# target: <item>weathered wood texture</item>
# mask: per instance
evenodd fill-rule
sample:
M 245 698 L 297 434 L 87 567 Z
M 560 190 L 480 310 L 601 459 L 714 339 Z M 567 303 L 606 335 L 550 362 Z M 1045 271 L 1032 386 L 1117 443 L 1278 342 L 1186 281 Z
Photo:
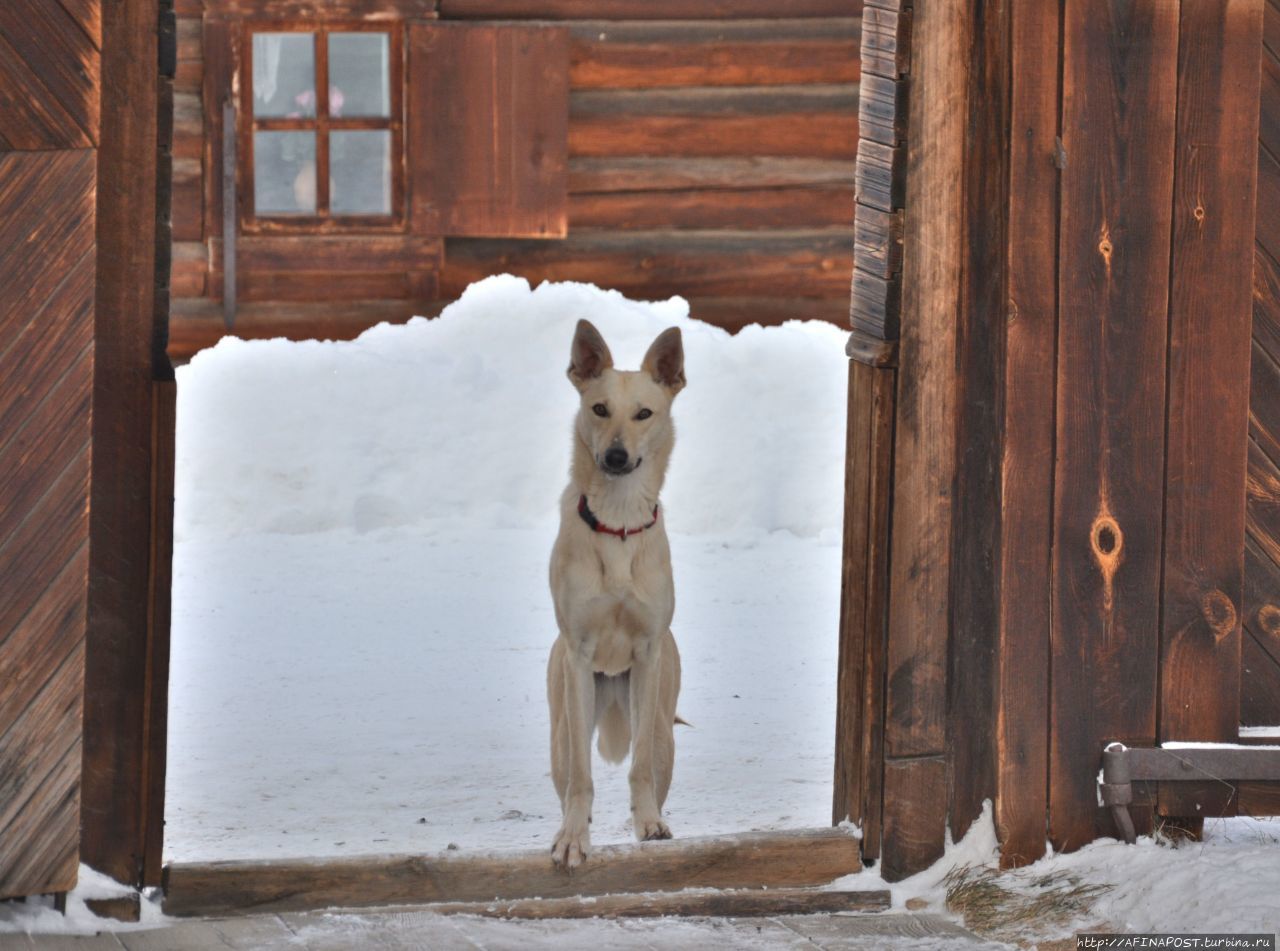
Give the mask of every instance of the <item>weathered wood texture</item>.
M 158 74 L 157 29 L 160 8 L 157 0 L 131 0 L 103 7 L 103 62 L 102 131 L 98 159 L 96 307 L 90 572 L 85 688 L 84 780 L 81 850 L 85 862 L 121 881 L 137 883 L 157 872 L 145 868 L 148 828 L 158 835 L 157 818 L 148 816 L 148 803 L 163 786 L 162 763 L 154 763 L 153 749 L 164 749 L 164 670 L 155 663 L 168 623 L 157 615 L 155 579 L 168 573 L 161 563 L 168 548 L 153 535 L 154 377 L 169 370 L 164 353 L 164 307 L 157 308 L 157 208 L 161 208 L 158 146 L 164 146 L 168 124 L 158 121 L 164 87 Z M 159 856 L 159 843 L 153 843 L 149 854 Z
M 1264 11 L 1257 182 L 1257 212 L 1255 244 L 1251 375 L 1249 395 L 1249 433 L 1252 445 L 1247 497 L 1247 545 L 1244 578 L 1243 626 L 1240 684 L 1240 721 L 1249 726 L 1280 724 L 1280 616 L 1280 536 L 1275 523 L 1264 516 L 1271 503 L 1265 493 L 1267 467 L 1262 462 L 1280 460 L 1280 316 L 1280 214 L 1280 94 L 1280 5 L 1267 0 Z
M 503 78 L 473 61 L 477 81 L 458 82 L 464 70 L 451 70 L 448 83 L 429 85 L 431 71 L 444 72 L 445 59 L 416 55 L 409 35 L 406 123 L 413 213 L 409 229 L 420 234 L 458 233 L 552 237 L 568 232 L 590 244 L 596 235 L 625 242 L 627 234 L 689 233 L 662 252 L 679 272 L 699 273 L 706 265 L 703 249 L 723 237 L 777 236 L 816 265 L 815 281 L 799 286 L 791 262 L 763 269 L 746 289 L 679 289 L 705 301 L 704 313 L 731 330 L 756 319 L 774 322 L 793 312 L 848 310 L 848 274 L 835 282 L 823 263 L 840 243 L 839 258 L 850 259 L 860 68 L 861 4 L 853 0 L 780 5 L 733 2 L 567 4 L 552 0 L 487 9 L 466 3 L 440 11 L 439 23 L 412 27 L 408 34 L 468 36 L 465 45 L 507 43 L 517 34 L 548 35 L 548 27 L 512 24 L 511 20 L 559 21 L 550 32 L 568 33 L 562 71 L 495 99 L 525 132 L 551 118 L 561 87 L 570 90 L 560 114 L 568 155 L 563 169 L 554 155 L 554 136 L 538 135 L 524 167 L 538 187 L 527 188 L 518 175 L 493 177 L 473 156 L 492 126 L 479 121 L 472 94 Z M 174 160 L 174 297 L 216 299 L 222 293 L 216 240 L 221 234 L 220 104 L 237 68 L 235 20 L 242 3 L 185 4 L 179 5 Z M 667 295 L 673 285 L 640 243 L 628 258 L 615 253 L 578 268 L 573 251 L 547 252 L 494 238 L 491 246 L 449 237 L 442 258 L 425 257 L 414 278 L 375 268 L 376 255 L 355 255 L 368 265 L 341 270 L 335 293 L 355 305 L 370 302 L 368 324 L 384 302 L 448 297 L 472 280 L 505 270 L 536 280 L 563 280 L 587 270 L 593 281 L 648 298 Z M 241 282 L 242 302 L 316 303 L 314 326 L 292 305 L 288 334 L 303 337 L 333 333 L 328 301 L 317 298 L 318 277 L 246 271 Z M 875 56 L 893 59 L 893 36 L 883 12 L 875 16 Z M 174 358 L 189 356 L 177 343 L 210 339 L 202 326 L 175 334 Z M 543 210 L 501 222 L 514 208 L 508 199 L 532 202 Z M 454 210 L 437 199 L 457 189 L 468 191 Z M 767 303 L 744 310 L 738 305 L 754 296 Z M 533 105 L 507 108 L 536 90 Z M 808 234 L 806 249 L 787 238 Z M 237 331 L 258 332 L 237 317 Z M 430 180 L 444 182 L 433 196 Z
M 466 25 L 437 22 L 412 25 L 408 30 L 410 142 L 413 227 L 422 234 L 515 237 L 561 237 L 567 233 L 567 172 L 568 32 L 563 27 Z
M 1005 865 L 1028 863 L 1044 855 L 1047 819 L 1050 617 L 1050 560 L 1054 451 L 1054 402 L 1057 311 L 1058 172 L 1053 163 L 1061 91 L 1057 66 L 1060 37 L 1058 9 L 1032 0 L 1014 0 L 1010 7 L 1012 40 L 1007 261 L 1009 296 L 1003 372 L 1003 443 L 1000 458 L 1001 492 L 995 742 L 997 751 L 994 813 Z
M 1050 837 L 1057 848 L 1075 848 L 1110 828 L 1110 818 L 1096 805 L 1095 786 L 1100 748 L 1109 738 L 1140 746 L 1155 741 L 1162 522 L 1166 349 L 1178 42 L 1178 5 L 1157 0 L 1123 4 L 1109 0 L 1073 0 L 1063 21 L 1063 133 L 1068 162 L 1062 178 L 1052 624 Z
M 97 3 L 50 0 L 8 0 L 0 6 L 0 150 L 55 150 L 91 148 L 98 143 L 101 18 Z
M 79 854 L 81 735 L 89 526 L 90 424 L 93 370 L 95 152 L 91 149 L 25 152 L 0 151 L 0 350 L 4 364 L 0 398 L 0 607 L 0 797 L 0 897 L 68 890 L 75 884 Z
M 955 492 L 951 558 L 951 624 L 947 678 L 947 748 L 950 758 L 949 827 L 955 840 L 963 837 L 995 793 L 996 680 L 999 619 L 999 562 L 1002 539 L 1001 498 L 1002 405 L 1010 281 L 1008 272 L 1010 144 L 1011 2 L 998 0 L 973 6 L 963 185 L 965 228 L 956 341 L 958 376 Z
M 745 889 L 726 891 L 689 891 L 632 895 L 608 895 L 596 897 L 436 904 L 425 906 L 422 910 L 439 914 L 456 914 L 511 919 L 643 918 L 677 916 L 686 917 L 769 917 L 777 915 L 800 915 L 887 911 L 890 906 L 890 893 L 886 890 L 856 892 L 821 889 Z
M 384 856 L 170 865 L 166 871 L 166 914 L 185 916 L 288 911 L 335 906 L 354 907 L 396 903 L 459 902 L 569 897 L 704 888 L 783 888 L 819 885 L 859 870 L 858 840 L 839 829 L 782 833 L 760 833 L 599 848 L 571 875 L 554 867 L 544 851 L 496 855 Z
M 1257 133 L 1263 0 L 1223 5 L 1183 4 L 1180 29 L 1168 360 L 1168 388 L 1159 739 L 1166 740 L 1235 741 L 1240 721 L 1241 626 L 1243 611 L 1244 497 L 1250 378 L 1240 372 L 1250 359 L 1252 249 L 1254 241 L 1255 176 L 1241 173 L 1239 157 L 1252 151 Z
M 840 636 L 837 695 L 835 771 L 833 798 L 833 823 L 849 819 L 861 826 L 863 860 L 879 858 L 882 835 L 883 759 L 890 483 L 892 468 L 895 370 L 854 360 L 850 364 Z

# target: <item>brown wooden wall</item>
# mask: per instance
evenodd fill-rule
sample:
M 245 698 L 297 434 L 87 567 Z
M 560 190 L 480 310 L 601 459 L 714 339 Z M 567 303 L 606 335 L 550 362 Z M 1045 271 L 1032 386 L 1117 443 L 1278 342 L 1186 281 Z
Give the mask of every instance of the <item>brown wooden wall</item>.
M 57 0 L 18 0 L 0 6 L 0 365 L 0 651 L 0 897 L 67 890 L 75 883 L 79 854 L 82 707 L 89 548 L 90 414 L 94 369 L 95 195 L 97 180 L 101 24 L 96 3 L 62 3 Z
M 861 0 L 811 0 L 794 4 L 761 3 L 754 0 L 673 0 L 660 4 L 636 0 L 599 4 L 528 0 L 494 5 L 462 0 L 437 5 L 440 20 L 552 20 L 569 30 L 568 237 L 560 240 L 448 238 L 434 300 L 368 286 L 365 300 L 333 307 L 293 298 L 279 303 L 245 303 L 237 320 L 238 334 L 349 337 L 377 321 L 437 311 L 472 281 L 504 270 L 538 280 L 583 280 L 643 298 L 689 297 L 696 316 L 733 329 L 753 321 L 772 323 L 794 317 L 845 320 L 852 253 L 853 162 L 857 146 Z M 204 218 L 203 0 L 178 0 L 179 62 L 175 87 L 173 259 L 175 311 L 171 353 L 181 357 L 218 339 L 222 325 L 211 266 L 213 225 Z
M 1247 725 L 1280 725 L 1280 4 L 1267 0 L 1264 16 L 1261 111 L 1258 157 L 1258 208 L 1254 276 L 1254 298 L 1250 402 L 1250 450 L 1248 476 L 1246 571 L 1241 687 L 1241 721 Z
M 1261 479 L 1256 333 L 1253 440 L 1249 438 L 1250 289 L 1255 206 L 1254 143 L 1264 0 L 1208 4 L 1183 0 L 996 0 L 869 0 L 863 21 L 895 22 L 898 43 L 910 32 L 909 103 L 899 73 L 884 72 L 882 130 L 901 130 L 860 151 L 853 308 L 851 414 L 845 544 L 865 542 L 846 556 L 835 813 L 862 819 L 865 851 L 878 848 L 886 877 L 896 880 L 941 856 L 946 830 L 960 837 L 990 798 L 1006 863 L 1017 864 L 1115 832 L 1097 803 L 1096 778 L 1105 742 L 1235 741 L 1241 720 L 1241 665 L 1250 670 L 1249 619 L 1263 617 L 1245 596 L 1245 461 L 1249 461 L 1251 544 L 1280 488 L 1280 478 Z M 1204 816 L 1219 805 L 1208 790 L 1175 797 L 1163 790 L 1144 815 Z M 863 41 L 864 139 L 872 67 Z M 1258 179 L 1258 220 L 1267 219 L 1266 169 Z M 888 507 L 889 529 L 877 529 L 876 513 Z

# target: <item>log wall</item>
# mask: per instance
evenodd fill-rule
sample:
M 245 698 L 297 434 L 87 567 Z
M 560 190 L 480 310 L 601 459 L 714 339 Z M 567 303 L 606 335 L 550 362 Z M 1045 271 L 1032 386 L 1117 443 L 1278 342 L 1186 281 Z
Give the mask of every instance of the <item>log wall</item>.
M 858 138 L 861 0 L 815 0 L 786 4 L 736 0 L 619 0 L 603 4 L 537 0 L 490 4 L 460 2 L 424 5 L 442 20 L 553 20 L 569 30 L 568 237 L 558 240 L 451 238 L 444 241 L 436 286 L 404 286 L 404 274 L 371 274 L 343 290 L 344 304 L 307 300 L 315 285 L 251 288 L 236 324 L 240 335 L 349 336 L 380 320 L 435 313 L 472 281 L 505 270 L 532 280 L 585 280 L 641 298 L 687 297 L 696 316 L 733 330 L 751 322 L 776 323 L 795 317 L 845 322 L 852 255 L 853 174 Z M 221 334 L 219 251 L 208 215 L 204 126 L 204 1 L 178 0 L 178 69 L 175 81 L 173 355 L 183 358 Z M 283 302 L 283 306 L 258 305 L 253 298 Z

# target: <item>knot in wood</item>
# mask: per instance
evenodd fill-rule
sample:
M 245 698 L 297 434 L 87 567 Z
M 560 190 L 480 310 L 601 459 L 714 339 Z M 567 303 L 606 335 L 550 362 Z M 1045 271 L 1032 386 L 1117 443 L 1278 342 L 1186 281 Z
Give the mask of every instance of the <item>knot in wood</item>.
M 1221 641 L 1235 630 L 1237 625 L 1237 614 L 1236 609 L 1230 597 L 1220 590 L 1216 589 L 1203 594 L 1200 605 L 1202 614 L 1212 633 L 1215 641 Z
M 1280 639 L 1280 607 L 1269 603 L 1262 606 L 1259 610 L 1257 616 L 1260 627 L 1269 637 Z

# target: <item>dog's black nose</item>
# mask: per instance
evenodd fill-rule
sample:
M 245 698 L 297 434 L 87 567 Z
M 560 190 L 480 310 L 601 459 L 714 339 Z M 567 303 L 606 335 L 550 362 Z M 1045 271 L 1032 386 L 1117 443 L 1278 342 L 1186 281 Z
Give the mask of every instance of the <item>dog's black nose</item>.
M 618 447 L 608 449 L 604 456 L 605 465 L 609 470 L 620 471 L 627 465 L 628 459 L 628 454 L 626 450 Z

